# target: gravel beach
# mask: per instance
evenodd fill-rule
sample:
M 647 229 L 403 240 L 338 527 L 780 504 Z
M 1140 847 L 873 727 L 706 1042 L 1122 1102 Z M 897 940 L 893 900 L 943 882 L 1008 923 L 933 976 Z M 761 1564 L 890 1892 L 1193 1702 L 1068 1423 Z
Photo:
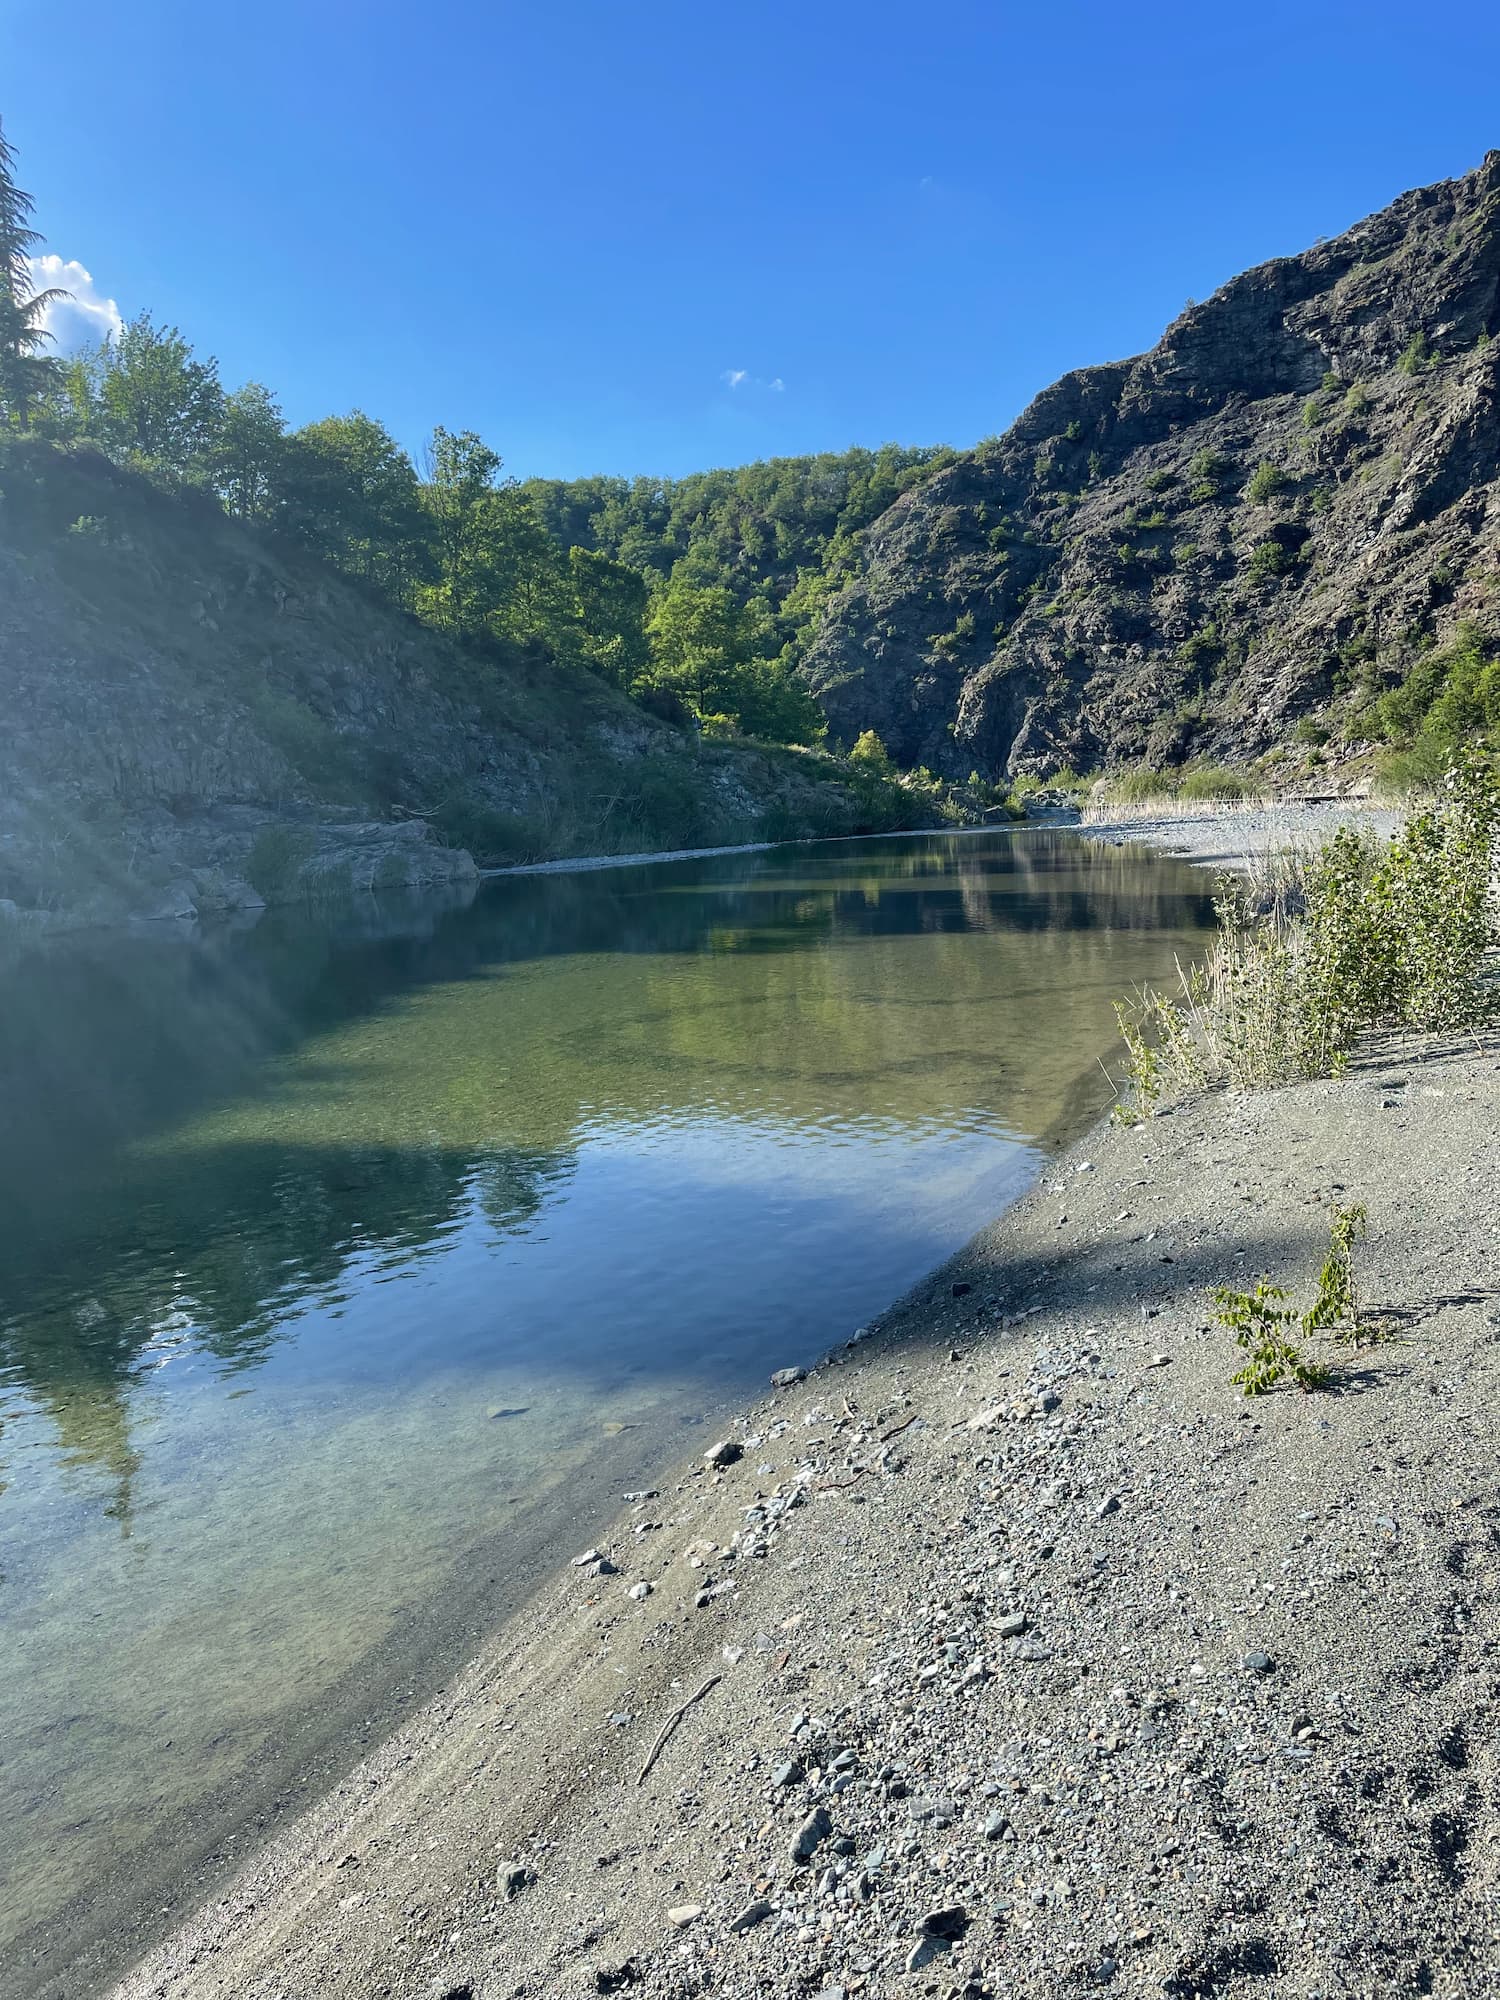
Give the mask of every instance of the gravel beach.
M 1399 828 L 1403 815 L 1397 808 L 1352 803 L 1288 803 L 1227 808 L 1210 806 L 1171 812 L 1112 812 L 1107 819 L 1078 824 L 1076 830 L 1086 837 L 1114 842 L 1142 841 L 1210 867 L 1226 871 L 1241 871 L 1253 860 L 1273 852 L 1312 847 L 1342 826 L 1371 830 L 1387 839 Z
M 848 2000 L 853 1996 L 1245 1995 L 1265 2000 L 1500 1992 L 1500 1848 L 1497 1843 L 1500 1521 L 1492 1420 L 1500 1361 L 1500 1043 L 1374 1050 L 1343 1079 L 1239 1099 L 1216 1093 L 1135 1128 L 1105 1125 L 1051 1161 L 1037 1186 L 953 1262 L 806 1377 L 784 1383 L 654 1491 L 622 1496 L 622 1514 L 454 1682 L 116 1989 L 118 1999 L 565 2000 L 600 1993 Z M 1359 1287 L 1391 1339 L 1340 1352 L 1330 1391 L 1245 1399 L 1229 1383 L 1239 1352 L 1211 1317 L 1213 1289 L 1266 1276 L 1310 1301 L 1335 1206 L 1368 1208 Z M 1241 838 L 1225 816 L 1205 828 L 1226 854 Z M 81 1990 L 38 1971 L 37 1996 Z

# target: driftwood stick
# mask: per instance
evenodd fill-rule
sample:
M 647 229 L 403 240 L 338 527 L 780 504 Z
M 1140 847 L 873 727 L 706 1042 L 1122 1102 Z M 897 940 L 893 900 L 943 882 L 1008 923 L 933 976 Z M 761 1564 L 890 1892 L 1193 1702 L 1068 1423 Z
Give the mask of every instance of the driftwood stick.
M 688 1710 L 710 1692 L 724 1678 L 719 1674 L 713 1674 L 669 1716 L 654 1742 L 637 1779 L 637 1785 L 644 1784 L 667 1741 Z
M 919 1420 L 921 1413 L 914 1413 L 910 1417 L 892 1429 L 880 1435 L 878 1442 L 882 1444 L 887 1443 L 907 1430 Z

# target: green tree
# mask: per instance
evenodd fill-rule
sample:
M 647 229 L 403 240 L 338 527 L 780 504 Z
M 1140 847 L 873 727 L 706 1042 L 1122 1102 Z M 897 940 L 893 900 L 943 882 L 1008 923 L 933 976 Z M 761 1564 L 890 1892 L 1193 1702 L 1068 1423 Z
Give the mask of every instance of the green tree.
M 437 578 L 423 594 L 423 607 L 435 621 L 456 632 L 477 633 L 494 607 L 496 591 L 496 488 L 503 460 L 472 430 L 454 434 L 440 425 L 435 428 L 426 455 L 426 478 L 422 496 L 430 521 Z
M 864 765 L 883 776 L 889 776 L 894 768 L 883 741 L 873 729 L 866 729 L 857 739 L 849 754 L 851 761 Z
M 642 573 L 601 553 L 574 544 L 567 554 L 580 654 L 587 665 L 609 683 L 625 691 L 632 692 L 646 674 L 651 657 L 646 631 L 649 589 Z
M 426 543 L 427 525 L 416 475 L 410 459 L 381 424 L 357 409 L 345 416 L 324 418 L 290 435 L 278 476 L 276 515 L 282 526 L 346 571 L 379 585 L 404 604 L 427 573 Z
M 208 458 L 211 483 L 230 514 L 245 520 L 266 520 L 272 516 L 285 461 L 287 446 L 285 423 L 276 400 L 264 386 L 251 381 L 224 398 L 220 424 Z
M 224 403 L 215 360 L 197 361 L 192 348 L 175 326 L 157 327 L 149 313 L 143 311 L 102 350 L 97 393 L 97 421 L 102 440 L 114 450 L 176 480 L 204 470 L 217 438 Z
M 488 530 L 495 598 L 490 623 L 495 632 L 523 643 L 539 642 L 560 649 L 566 646 L 576 624 L 567 562 L 546 528 L 528 492 L 512 484 L 493 494 L 488 513 Z
M 40 351 L 51 338 L 43 323 L 48 307 L 70 295 L 57 287 L 39 291 L 33 286 L 30 253 L 43 239 L 29 224 L 34 207 L 32 198 L 16 184 L 14 154 L 0 126 L 0 419 L 25 426 L 51 384 L 55 363 Z
M 734 676 L 731 709 L 743 734 L 774 742 L 807 745 L 819 743 L 826 732 L 825 719 L 809 688 L 782 659 L 754 659 L 747 661 Z
M 648 624 L 654 683 L 672 689 L 698 717 L 733 713 L 739 673 L 752 656 L 752 633 L 744 613 L 725 586 L 702 586 L 675 575 L 655 601 Z

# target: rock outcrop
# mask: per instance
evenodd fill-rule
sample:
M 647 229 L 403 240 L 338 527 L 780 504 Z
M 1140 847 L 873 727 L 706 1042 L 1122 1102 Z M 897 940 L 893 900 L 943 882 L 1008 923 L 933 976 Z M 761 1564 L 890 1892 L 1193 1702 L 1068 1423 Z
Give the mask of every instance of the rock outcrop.
M 1358 701 L 1399 678 L 1420 650 L 1466 615 L 1500 616 L 1500 151 L 1467 177 L 1410 193 L 1334 240 L 1247 272 L 1184 313 L 1147 356 L 1072 373 L 1041 394 L 1003 437 L 986 442 L 891 506 L 866 535 L 862 574 L 832 601 L 805 668 L 838 737 L 876 729 L 897 761 L 953 774 L 1081 768 L 1126 758 L 1246 757 L 1285 742 L 1302 716 Z

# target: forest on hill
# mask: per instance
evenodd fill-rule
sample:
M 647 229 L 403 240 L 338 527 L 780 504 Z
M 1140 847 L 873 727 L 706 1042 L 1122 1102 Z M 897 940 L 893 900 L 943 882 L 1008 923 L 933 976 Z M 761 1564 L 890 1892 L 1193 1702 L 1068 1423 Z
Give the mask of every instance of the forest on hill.
M 43 321 L 57 295 L 32 289 L 30 259 L 40 243 L 12 153 L 0 132 L 0 412 L 4 430 L 73 451 L 96 451 L 168 491 L 211 498 L 230 518 L 279 533 L 453 638 L 512 641 L 584 667 L 667 720 L 692 721 L 709 731 L 805 745 L 821 740 L 824 718 L 795 668 L 830 596 L 854 575 L 860 535 L 903 491 L 956 456 L 950 450 L 885 447 L 778 460 L 672 480 L 606 478 L 518 481 L 506 475 L 501 450 L 474 432 L 437 425 L 415 461 L 377 418 L 358 409 L 289 428 L 272 388 L 254 381 L 227 388 L 213 356 L 198 354 L 185 332 L 142 311 L 100 345 L 64 356 L 50 352 Z

